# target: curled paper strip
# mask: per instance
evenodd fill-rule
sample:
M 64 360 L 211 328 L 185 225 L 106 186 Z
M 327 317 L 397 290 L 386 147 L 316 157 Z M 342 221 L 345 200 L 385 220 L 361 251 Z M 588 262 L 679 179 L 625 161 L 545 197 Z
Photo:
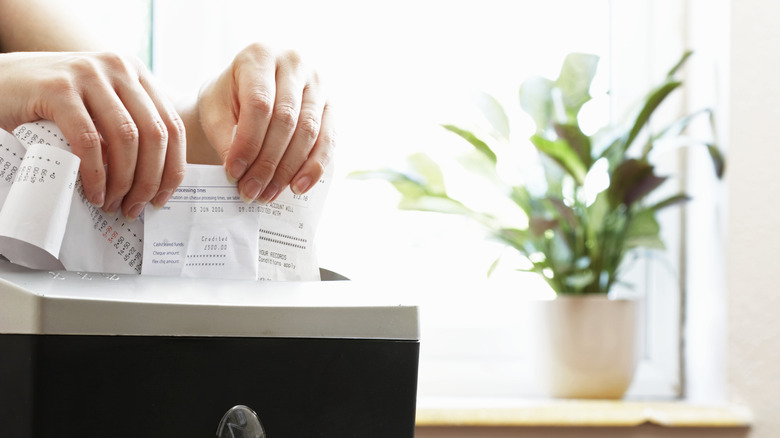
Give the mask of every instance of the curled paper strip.
M 28 148 L 14 177 L 0 214 L 0 247 L 7 258 L 12 262 L 33 268 L 44 269 L 57 269 L 61 266 L 58 260 L 78 174 L 80 159 L 67 150 L 43 144 L 34 144 Z

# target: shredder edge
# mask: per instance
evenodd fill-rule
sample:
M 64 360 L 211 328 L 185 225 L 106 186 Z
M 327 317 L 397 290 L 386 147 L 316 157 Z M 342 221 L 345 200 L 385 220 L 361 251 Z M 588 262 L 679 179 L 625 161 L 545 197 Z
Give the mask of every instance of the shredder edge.
M 75 282 L 75 273 L 59 273 L 66 281 L 54 279 L 47 272 L 1 272 L 6 266 L 0 266 L 0 289 L 0 334 L 62 334 L 95 335 L 273 337 L 411 340 L 419 340 L 418 310 L 417 306 L 377 304 L 377 300 L 370 298 L 375 291 L 352 282 L 258 282 L 236 281 L 206 282 L 184 279 L 180 280 L 138 276 L 125 276 L 116 281 Z M 72 295 L 59 289 L 74 288 Z M 169 290 L 178 285 L 181 290 Z

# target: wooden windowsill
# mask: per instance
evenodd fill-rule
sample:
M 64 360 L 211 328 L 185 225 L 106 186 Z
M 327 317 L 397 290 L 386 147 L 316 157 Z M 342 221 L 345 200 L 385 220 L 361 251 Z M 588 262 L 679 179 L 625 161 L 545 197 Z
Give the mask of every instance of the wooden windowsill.
M 732 404 L 708 404 L 683 401 L 573 400 L 442 398 L 418 399 L 416 425 L 421 426 L 489 426 L 532 427 L 546 426 L 587 427 L 629 427 L 650 424 L 669 427 L 749 427 L 752 422 L 752 414 L 748 408 Z

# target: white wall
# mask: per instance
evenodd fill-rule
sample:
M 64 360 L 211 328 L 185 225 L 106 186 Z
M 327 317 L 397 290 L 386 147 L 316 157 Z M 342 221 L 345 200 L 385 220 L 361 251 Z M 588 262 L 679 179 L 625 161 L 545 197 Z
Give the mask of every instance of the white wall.
M 732 0 L 730 92 L 730 148 L 728 165 L 729 207 L 728 250 L 727 254 L 729 347 L 728 357 L 729 387 L 732 398 L 745 401 L 754 411 L 757 421 L 750 438 L 767 438 L 780 436 L 780 297 L 780 287 L 777 280 L 780 244 L 780 208 L 776 201 L 780 188 L 780 139 L 777 132 L 780 120 L 780 27 L 776 24 L 780 13 L 780 3 L 775 0 Z

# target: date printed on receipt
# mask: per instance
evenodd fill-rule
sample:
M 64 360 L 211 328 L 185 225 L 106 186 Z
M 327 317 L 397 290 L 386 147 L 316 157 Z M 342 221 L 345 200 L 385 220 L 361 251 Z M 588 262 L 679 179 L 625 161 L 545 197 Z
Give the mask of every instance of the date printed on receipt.
M 235 279 L 257 279 L 257 269 L 258 239 L 250 237 L 260 228 L 260 214 L 246 214 L 236 186 L 228 181 L 221 166 L 208 166 L 190 165 L 187 169 L 185 178 L 165 206 L 159 209 L 148 206 L 144 213 L 145 233 L 143 274 L 191 277 L 205 277 Z

